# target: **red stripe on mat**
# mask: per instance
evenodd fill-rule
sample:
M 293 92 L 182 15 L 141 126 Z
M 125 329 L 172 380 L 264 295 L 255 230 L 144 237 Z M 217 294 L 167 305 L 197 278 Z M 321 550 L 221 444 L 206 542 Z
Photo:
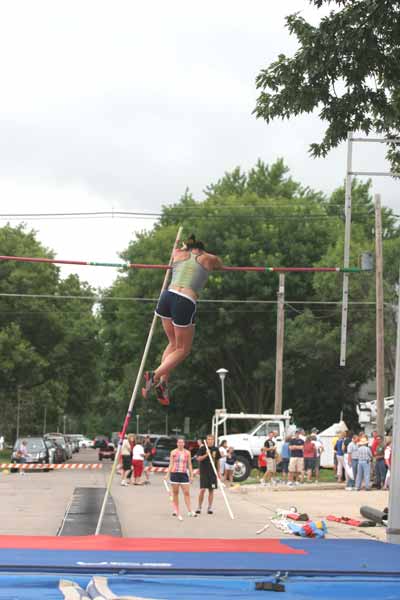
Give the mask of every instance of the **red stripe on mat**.
M 301 549 L 295 549 L 277 539 L 256 540 L 252 539 L 202 539 L 180 538 L 121 538 L 109 536 L 79 536 L 63 537 L 41 536 L 5 536 L 0 536 L 0 549 L 21 549 L 98 551 L 165 552 L 220 552 L 243 553 L 253 552 L 258 553 L 289 554 L 297 554 L 304 555 L 309 553 Z

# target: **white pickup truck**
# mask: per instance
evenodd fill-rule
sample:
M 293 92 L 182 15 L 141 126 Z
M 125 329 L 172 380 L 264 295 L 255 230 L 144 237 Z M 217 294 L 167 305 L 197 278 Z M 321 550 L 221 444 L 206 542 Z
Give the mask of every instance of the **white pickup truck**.
M 275 438 L 277 442 L 278 451 L 286 436 L 291 430 L 290 422 L 291 418 L 291 411 L 286 411 L 281 415 L 265 414 L 227 413 L 223 410 L 217 410 L 213 418 L 213 430 L 215 437 L 220 444 L 225 439 L 228 445 L 234 448 L 237 459 L 237 464 L 234 474 L 234 480 L 239 482 L 247 479 L 250 474 L 252 468 L 257 466 L 258 458 L 265 441 L 270 432 L 277 432 Z M 261 420 L 248 433 L 244 433 L 224 435 L 220 435 L 220 426 L 224 424 L 229 419 L 234 419 Z

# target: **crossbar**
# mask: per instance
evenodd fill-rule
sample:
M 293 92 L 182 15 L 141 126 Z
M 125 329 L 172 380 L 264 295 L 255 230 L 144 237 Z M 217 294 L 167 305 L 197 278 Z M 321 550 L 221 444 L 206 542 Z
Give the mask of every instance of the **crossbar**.
M 26 257 L 1 255 L 0 261 L 11 261 L 31 263 L 59 264 L 66 265 L 104 267 L 118 268 L 139 269 L 149 269 L 168 270 L 172 268 L 171 265 L 164 265 L 122 262 L 120 263 L 91 261 L 78 261 L 37 257 Z M 284 267 L 262 266 L 224 266 L 221 271 L 244 272 L 326 272 L 351 273 L 365 272 L 365 269 L 354 267 L 345 268 L 339 267 Z
M 400 173 L 388 172 L 379 172 L 359 171 L 353 171 L 349 172 L 349 175 L 353 175 L 372 176 L 385 176 L 396 177 L 400 177 Z

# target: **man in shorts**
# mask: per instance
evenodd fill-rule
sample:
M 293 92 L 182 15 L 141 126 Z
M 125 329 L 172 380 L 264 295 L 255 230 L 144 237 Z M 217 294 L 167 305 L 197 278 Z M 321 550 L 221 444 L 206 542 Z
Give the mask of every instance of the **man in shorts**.
M 274 432 L 269 432 L 268 437 L 264 443 L 264 447 L 266 455 L 266 471 L 262 479 L 262 483 L 267 483 L 275 476 L 276 470 L 276 454 L 277 448 L 276 443 L 274 437 Z
M 210 453 L 217 473 L 219 472 L 219 461 L 221 457 L 218 447 L 215 444 L 214 436 L 208 435 L 206 439 L 206 445 L 201 446 L 196 454 L 196 458 L 198 462 L 200 471 L 200 490 L 198 500 L 198 509 L 196 510 L 196 514 L 201 514 L 202 506 L 206 490 L 208 490 L 208 505 L 207 514 L 213 514 L 212 504 L 213 506 L 214 490 L 218 487 L 216 475 L 209 458 L 207 447 Z
M 304 441 L 301 437 L 301 430 L 297 430 L 294 436 L 289 444 L 290 455 L 289 464 L 289 481 L 288 485 L 292 487 L 295 483 L 297 484 L 302 483 L 304 479 Z

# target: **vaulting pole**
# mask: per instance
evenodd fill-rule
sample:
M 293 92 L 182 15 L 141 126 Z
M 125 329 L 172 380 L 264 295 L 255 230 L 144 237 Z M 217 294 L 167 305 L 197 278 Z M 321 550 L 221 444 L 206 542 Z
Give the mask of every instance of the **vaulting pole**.
M 167 270 L 171 269 L 171 265 L 164 265 L 122 262 L 120 263 L 115 263 L 88 261 L 78 261 L 32 257 L 10 256 L 0 255 L 0 261 L 11 261 L 31 263 L 59 264 L 66 265 L 103 267 L 137 269 L 146 269 Z M 353 267 L 344 268 L 340 267 L 283 267 L 261 266 L 225 266 L 220 270 L 224 271 L 243 272 L 279 272 L 283 273 L 288 272 L 326 272 L 349 273 L 357 273 L 365 271 L 364 269 Z
M 144 368 L 157 321 L 157 316 L 154 315 L 149 332 L 147 340 L 138 372 L 134 388 L 131 397 L 128 409 L 122 429 L 114 461 L 109 478 L 101 509 L 98 521 L 96 528 L 95 535 L 99 535 L 104 517 L 107 502 L 110 492 L 114 475 L 115 473 L 118 462 L 122 444 L 130 421 L 139 386 L 143 376 Z M 173 256 L 180 239 L 182 231 L 182 227 L 179 228 L 170 257 L 169 266 L 171 266 L 173 261 Z M 168 268 L 166 272 L 160 293 L 160 296 L 167 287 L 170 272 Z
M 224 501 L 230 517 L 233 521 L 234 517 L 234 516 L 228 501 L 224 488 L 224 486 L 217 471 L 215 464 L 206 440 L 202 441 L 204 443 L 209 460 L 217 480 L 217 485 L 221 492 L 223 496 Z
M 399 276 L 397 323 L 396 358 L 395 377 L 395 386 L 393 416 L 392 441 L 389 493 L 389 513 L 387 533 L 387 542 L 400 544 L 400 504 L 399 500 L 400 494 L 400 274 Z

